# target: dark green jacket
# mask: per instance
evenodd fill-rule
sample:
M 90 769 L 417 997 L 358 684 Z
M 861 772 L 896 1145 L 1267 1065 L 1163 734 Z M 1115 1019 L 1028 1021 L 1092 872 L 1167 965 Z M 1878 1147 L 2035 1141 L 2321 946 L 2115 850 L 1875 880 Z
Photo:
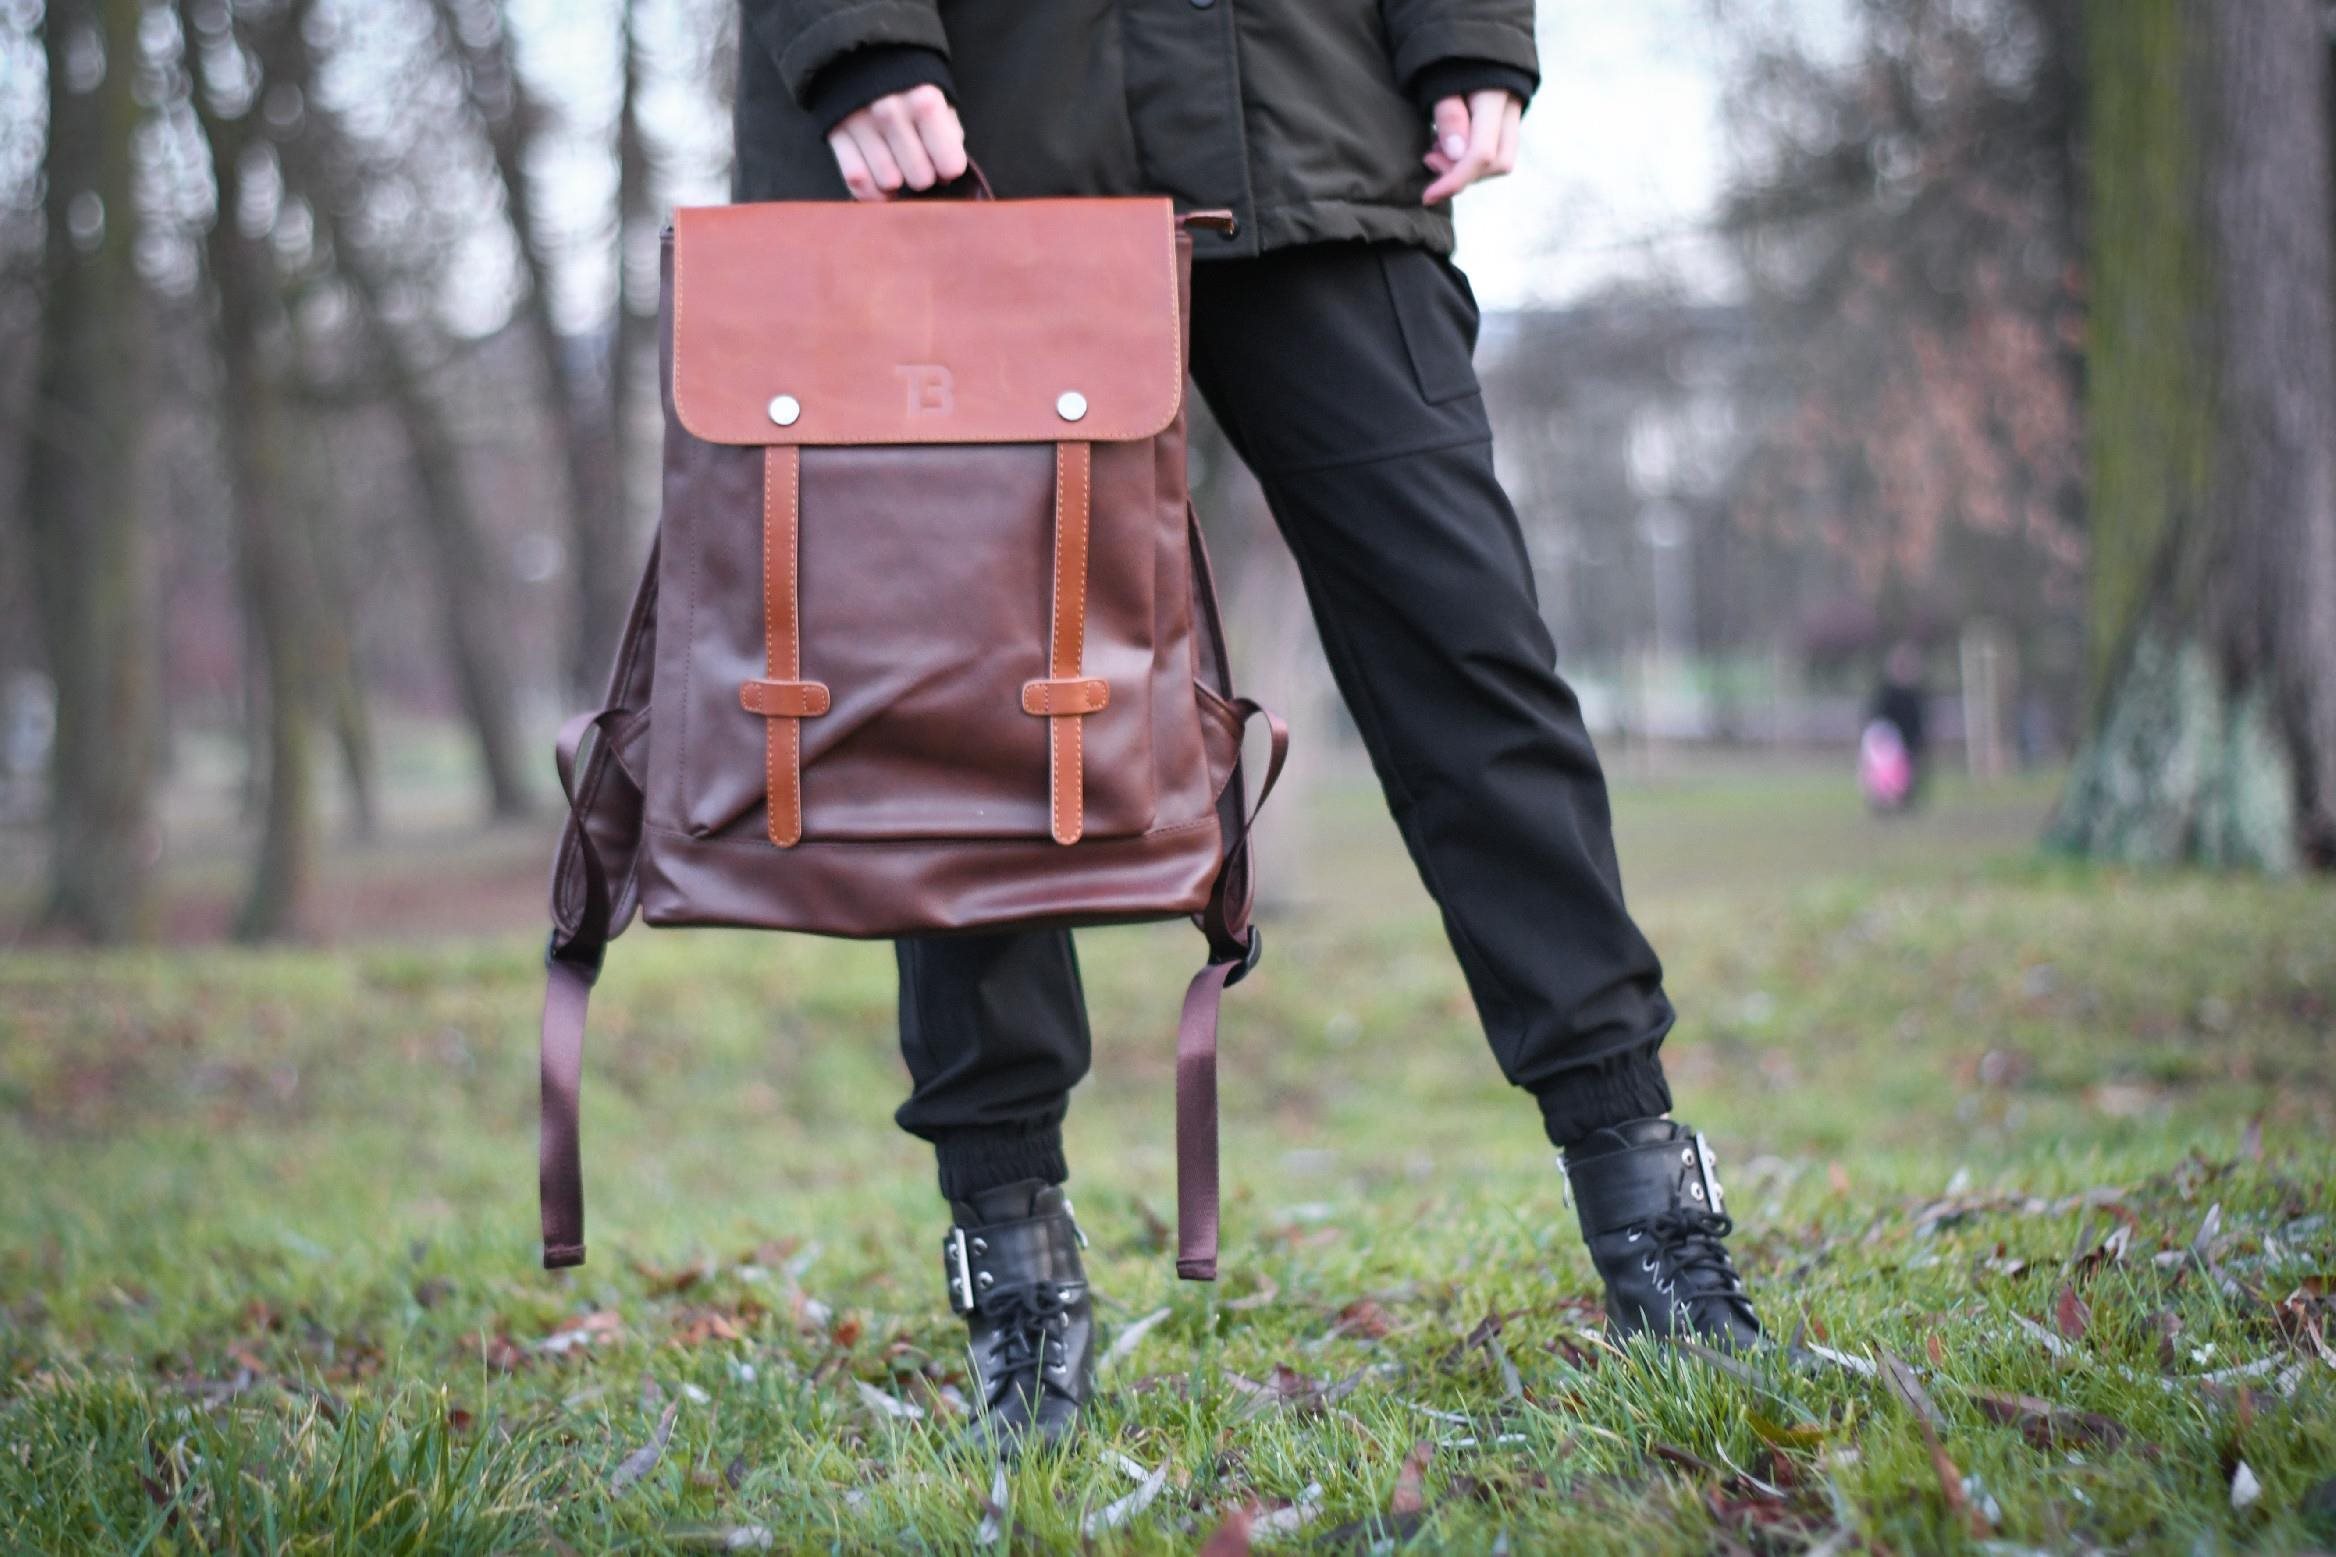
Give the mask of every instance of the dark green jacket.
M 1199 235 L 1203 257 L 1243 255 L 1321 240 L 1399 240 L 1447 253 L 1453 244 L 1448 207 L 1423 208 L 1428 103 L 1441 96 L 1497 84 L 1528 96 L 1538 79 L 1531 0 L 743 0 L 734 197 L 743 201 L 846 197 L 823 133 L 841 114 L 913 81 L 940 81 L 959 105 L 972 153 L 1001 196 L 1168 193 L 1184 208 L 1229 207 L 1240 223 L 1233 236 Z

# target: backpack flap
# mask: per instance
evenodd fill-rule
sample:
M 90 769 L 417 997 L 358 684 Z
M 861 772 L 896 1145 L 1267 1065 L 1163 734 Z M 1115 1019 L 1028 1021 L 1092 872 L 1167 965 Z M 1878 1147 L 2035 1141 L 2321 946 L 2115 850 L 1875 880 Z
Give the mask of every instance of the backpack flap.
M 720 445 L 818 445 L 1139 442 L 1165 431 L 1181 407 L 1185 378 L 1177 232 L 1170 202 L 1149 198 L 914 202 L 877 206 L 838 202 L 779 203 L 678 210 L 674 218 L 672 384 L 677 419 L 692 436 Z
M 1152 199 L 889 203 L 780 203 L 678 211 L 668 258 L 668 541 L 692 601 L 688 672 L 675 677 L 673 820 L 693 838 L 736 838 L 749 827 L 783 850 L 808 843 L 1137 837 L 1167 819 L 1155 780 L 1194 740 L 1189 673 L 1169 651 L 1181 613 L 1157 591 L 1180 575 L 1185 244 L 1168 201 Z

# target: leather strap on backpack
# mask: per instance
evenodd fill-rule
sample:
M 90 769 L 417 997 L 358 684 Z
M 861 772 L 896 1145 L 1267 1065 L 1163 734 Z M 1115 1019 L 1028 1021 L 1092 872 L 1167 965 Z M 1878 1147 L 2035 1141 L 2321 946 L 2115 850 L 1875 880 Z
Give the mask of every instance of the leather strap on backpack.
M 1092 445 L 1082 442 L 1057 443 L 1048 679 L 1026 682 L 1021 691 L 1024 711 L 1048 719 L 1051 835 L 1058 844 L 1070 845 L 1081 839 L 1084 825 L 1083 719 L 1108 705 L 1108 683 L 1082 675 L 1086 618 L 1091 506 Z
M 746 681 L 740 688 L 742 706 L 766 718 L 766 785 L 769 840 L 778 847 L 793 847 L 803 837 L 801 719 L 825 714 L 830 706 L 830 689 L 823 683 L 801 679 L 799 568 L 801 507 L 800 449 L 782 444 L 764 451 L 764 596 L 766 679 Z
M 1267 763 L 1255 806 L 1247 806 L 1242 763 L 1237 759 L 1218 804 L 1225 851 L 1209 899 L 1195 921 L 1209 942 L 1209 960 L 1189 983 L 1180 1014 L 1177 1048 L 1175 1122 L 1178 1180 L 1178 1276 L 1187 1280 L 1214 1280 L 1218 1271 L 1220 1196 L 1216 1067 L 1218 1018 L 1222 994 L 1256 967 L 1262 953 L 1262 937 L 1250 920 L 1254 887 L 1251 826 L 1285 767 L 1289 736 L 1285 722 L 1253 701 L 1232 695 L 1231 668 L 1208 555 L 1196 513 L 1188 506 L 1188 531 L 1203 638 L 1208 650 L 1207 674 L 1238 715 L 1244 732 L 1251 718 L 1264 717 L 1269 740 Z
M 648 690 L 656 621 L 657 550 L 653 546 L 621 640 L 606 707 L 568 720 L 559 734 L 554 755 L 569 814 L 555 859 L 552 892 L 555 924 L 549 942 L 540 1038 L 539 1188 L 544 1264 L 547 1270 L 580 1265 L 585 1256 L 580 1158 L 580 1079 L 589 994 L 599 974 L 608 942 L 633 911 L 633 868 L 640 844 L 644 799 L 637 776 L 625 766 L 624 755 L 646 730 Z

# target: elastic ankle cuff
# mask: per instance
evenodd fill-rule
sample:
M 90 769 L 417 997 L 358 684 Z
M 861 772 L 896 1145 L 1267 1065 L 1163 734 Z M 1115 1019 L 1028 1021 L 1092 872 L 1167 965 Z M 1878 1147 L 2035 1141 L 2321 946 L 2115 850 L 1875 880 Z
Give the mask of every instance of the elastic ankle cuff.
M 1561 1150 L 1599 1130 L 1669 1112 L 1673 1100 L 1654 1043 L 1602 1059 L 1589 1066 L 1564 1072 L 1536 1094 L 1549 1141 Z
M 956 1131 L 934 1142 L 941 1196 L 949 1201 L 969 1201 L 989 1191 L 1023 1180 L 1037 1179 L 1056 1186 L 1066 1182 L 1068 1173 L 1059 1125 Z

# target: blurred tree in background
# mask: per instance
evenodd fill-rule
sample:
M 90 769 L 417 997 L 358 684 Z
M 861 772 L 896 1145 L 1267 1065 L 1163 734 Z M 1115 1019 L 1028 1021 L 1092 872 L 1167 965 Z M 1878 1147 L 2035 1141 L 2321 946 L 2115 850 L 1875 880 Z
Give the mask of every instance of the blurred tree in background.
M 136 271 L 142 5 L 137 0 L 79 0 L 55 5 L 42 37 L 51 108 L 39 199 L 43 297 L 29 343 L 36 361 L 18 507 L 29 534 L 43 651 L 56 689 L 51 821 L 53 859 L 47 913 L 58 925 L 97 940 L 122 940 L 139 931 L 153 850 L 149 808 L 160 748 L 153 626 L 154 547 L 141 513 L 139 457 L 153 367 L 148 314 Z
M 2052 831 L 2060 846 L 2125 860 L 2336 868 L 2336 280 L 2329 11 L 2317 0 L 2096 0 L 2088 7 L 2095 302 L 2089 339 L 2094 519 L 2091 668 L 2097 692 L 2094 725 Z
M 37 89 L 0 95 L 0 196 L 5 198 L 0 338 L 24 341 L 30 373 L 6 384 L 17 499 L 0 558 L 31 563 L 15 593 L 39 612 L 38 658 L 54 690 L 46 919 L 64 933 L 117 941 L 147 929 L 147 882 L 161 843 L 153 812 L 174 732 L 224 713 L 244 730 L 256 843 L 236 929 L 258 939 L 298 926 L 329 752 L 337 753 L 352 825 L 372 823 L 379 749 L 370 693 L 448 700 L 470 734 L 487 813 L 508 818 L 530 809 L 518 738 L 529 709 L 595 691 L 646 544 L 659 212 L 678 195 L 716 199 L 725 169 L 728 6 L 723 0 L 613 0 L 549 29 L 561 57 L 524 61 L 506 9 L 492 0 L 57 0 L 0 8 L 0 74 Z M 561 651 L 540 669 L 526 648 L 547 616 Z M 565 607 L 532 596 L 564 580 Z
M 1821 545 L 1846 561 L 1859 593 L 1874 602 L 1884 637 L 1985 617 L 2010 627 L 2028 675 L 2072 702 L 2084 562 L 2080 224 L 2076 199 L 2082 94 L 2078 0 L 1857 0 L 1847 55 L 1820 53 L 1805 33 L 1762 25 L 1770 9 L 1719 0 L 1718 15 L 1744 33 L 1744 53 L 1730 105 L 1741 161 L 1726 212 L 1772 353 L 1775 388 L 1738 480 L 1737 518 L 1784 543 Z
M 23 753 L 37 752 L 48 925 L 104 942 L 148 934 L 166 825 L 216 827 L 249 854 L 234 925 L 250 938 L 295 932 L 327 819 L 372 826 L 417 724 L 460 730 L 478 816 L 521 817 L 537 799 L 524 737 L 597 689 L 654 517 L 658 416 L 655 323 L 662 210 L 722 198 L 735 44 L 731 0 L 0 0 L 0 810 L 25 815 Z M 1655 275 L 1555 310 L 1487 320 L 1486 368 L 1508 473 L 1563 653 L 1610 723 L 1700 740 L 1787 739 L 1788 657 L 1850 665 L 1891 636 L 1991 623 L 2011 645 L 2020 697 L 2095 710 L 2053 837 L 2095 854 L 2288 865 L 2336 860 L 2336 342 L 2331 342 L 2329 12 L 2315 0 L 1847 0 L 1845 30 L 1811 29 L 1795 6 L 1707 0 L 1732 69 L 1724 276 L 1668 287 Z M 1339 726 L 1290 572 L 1249 489 L 1203 439 L 1205 484 L 1246 658 L 1328 749 Z M 184 821 L 194 769 L 241 776 L 244 816 Z

